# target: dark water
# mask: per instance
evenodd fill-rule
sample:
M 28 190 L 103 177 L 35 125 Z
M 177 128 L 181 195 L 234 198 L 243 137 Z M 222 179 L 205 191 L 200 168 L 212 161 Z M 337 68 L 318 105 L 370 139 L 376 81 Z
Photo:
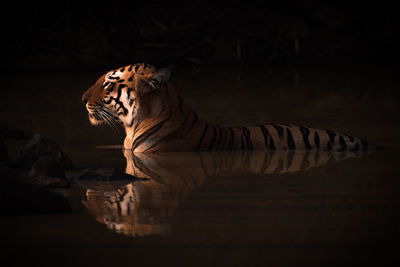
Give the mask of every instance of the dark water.
M 309 152 L 285 153 L 173 153 L 149 156 L 103 147 L 121 144 L 124 137 L 123 131 L 115 132 L 111 129 L 90 126 L 80 98 L 82 92 L 96 80 L 98 73 L 47 73 L 23 74 L 3 80 L 0 110 L 0 121 L 6 122 L 12 127 L 21 128 L 28 134 L 43 133 L 58 142 L 74 162 L 76 169 L 66 174 L 72 178 L 78 170 L 89 167 L 116 167 L 134 175 L 149 179 L 128 183 L 79 181 L 67 189 L 56 189 L 70 201 L 73 211 L 69 214 L 1 216 L 1 258 L 11 260 L 16 264 L 24 262 L 39 266 L 103 266 L 107 265 L 236 266 L 362 266 L 372 263 L 386 266 L 398 259 L 400 198 L 399 159 L 399 110 L 398 83 L 393 69 L 373 66 L 310 66 L 300 68 L 212 68 L 201 70 L 187 70 L 174 78 L 174 83 L 185 99 L 203 118 L 225 125 L 248 125 L 272 122 L 284 122 L 329 128 L 358 136 L 387 149 L 367 154 Z M 7 141 L 11 155 L 22 141 Z

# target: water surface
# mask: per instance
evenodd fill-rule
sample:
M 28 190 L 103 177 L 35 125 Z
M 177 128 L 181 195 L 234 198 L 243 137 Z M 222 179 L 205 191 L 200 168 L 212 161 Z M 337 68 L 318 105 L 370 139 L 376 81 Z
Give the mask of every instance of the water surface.
M 140 155 L 105 146 L 121 144 L 124 137 L 123 130 L 115 132 L 111 128 L 90 126 L 80 96 L 97 78 L 100 73 L 86 72 L 22 74 L 7 78 L 2 84 L 0 120 L 29 134 L 43 133 L 59 143 L 74 162 L 75 169 L 66 174 L 71 178 L 81 169 L 91 167 L 115 167 L 148 180 L 123 183 L 95 183 L 80 181 L 70 188 L 56 190 L 67 197 L 73 210 L 69 214 L 1 216 L 1 237 L 2 255 L 16 263 L 28 262 L 38 266 L 118 265 L 227 266 L 361 266 L 371 262 L 383 265 L 397 258 L 396 249 L 399 243 L 399 149 L 398 86 L 393 69 L 364 66 L 309 66 L 300 68 L 213 68 L 184 71 L 174 79 L 174 83 L 185 99 L 204 119 L 225 125 L 248 125 L 273 122 L 283 122 L 328 128 L 361 137 L 374 144 L 385 146 L 385 150 L 364 154 L 311 152 L 283 153 L 175 153 L 154 156 Z M 7 141 L 11 155 L 25 141 Z

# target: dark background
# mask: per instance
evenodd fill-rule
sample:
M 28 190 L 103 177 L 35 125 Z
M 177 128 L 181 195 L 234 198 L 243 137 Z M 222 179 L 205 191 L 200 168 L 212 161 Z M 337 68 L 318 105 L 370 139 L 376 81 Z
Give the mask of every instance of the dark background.
M 233 126 L 280 122 L 335 130 L 362 138 L 385 149 L 362 158 L 344 160 L 339 164 L 329 164 L 310 172 L 262 177 L 254 174 L 236 175 L 219 180 L 212 177 L 210 184 L 199 187 L 181 203 L 174 219 L 176 234 L 166 238 L 134 239 L 115 234 L 98 223 L 83 210 L 57 216 L 2 216 L 3 251 L 13 260 L 30 260 L 30 264 L 87 265 L 125 262 L 165 264 L 177 262 L 198 265 L 205 263 L 256 266 L 256 262 L 270 266 L 363 266 L 372 262 L 385 266 L 390 259 L 398 260 L 400 204 L 399 186 L 400 106 L 398 67 L 398 8 L 381 1 L 363 1 L 362 5 L 345 1 L 219 1 L 191 1 L 187 3 L 148 1 L 137 2 L 112 1 L 91 3 L 85 1 L 21 2 L 14 1 L 3 3 L 1 21 L 0 126 L 23 130 L 27 139 L 40 132 L 55 141 L 72 160 L 76 171 L 90 167 L 119 166 L 125 164 L 121 151 L 99 150 L 96 146 L 122 144 L 125 134 L 123 128 L 114 132 L 111 127 L 93 127 L 89 122 L 81 96 L 100 76 L 110 69 L 138 62 L 146 62 L 157 66 L 173 64 L 183 67 L 171 80 L 187 103 L 203 118 L 212 123 Z M 80 189 L 69 188 L 63 192 L 70 201 L 82 209 Z M 6 140 L 10 158 L 28 140 Z M 26 194 L 21 188 L 11 189 L 18 197 Z
M 382 1 L 364 1 L 362 5 L 348 1 L 314 1 L 310 0 L 294 1 L 285 0 L 275 1 L 247 0 L 249 1 L 187 1 L 187 3 L 164 1 L 144 1 L 127 3 L 122 1 L 94 2 L 76 1 L 59 1 L 35 3 L 15 2 L 3 9 L 1 61 L 3 70 L 17 69 L 30 70 L 67 69 L 107 69 L 137 62 L 147 62 L 155 65 L 166 64 L 189 65 L 222 64 L 285 64 L 333 62 L 338 63 L 397 63 L 398 54 L 397 35 L 397 8 Z

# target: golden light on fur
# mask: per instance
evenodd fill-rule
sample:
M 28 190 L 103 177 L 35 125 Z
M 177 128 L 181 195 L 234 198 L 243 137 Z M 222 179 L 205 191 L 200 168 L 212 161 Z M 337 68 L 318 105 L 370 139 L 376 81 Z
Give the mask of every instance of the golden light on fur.
M 186 105 L 179 94 L 168 81 L 171 75 L 171 70 L 167 68 L 157 69 L 153 66 L 143 63 L 127 66 L 111 71 L 100 77 L 95 84 L 84 93 L 82 99 L 86 104 L 90 113 L 90 107 L 98 107 L 90 120 L 92 124 L 97 125 L 103 120 L 111 126 L 116 123 L 122 123 L 127 134 L 124 143 L 124 148 L 139 152 L 186 151 L 221 150 L 300 150 L 318 149 L 332 151 L 353 151 L 368 150 L 368 145 L 366 141 L 338 132 L 324 129 L 278 123 L 262 124 L 254 126 L 236 127 L 225 127 L 209 123 L 200 118 L 191 108 Z

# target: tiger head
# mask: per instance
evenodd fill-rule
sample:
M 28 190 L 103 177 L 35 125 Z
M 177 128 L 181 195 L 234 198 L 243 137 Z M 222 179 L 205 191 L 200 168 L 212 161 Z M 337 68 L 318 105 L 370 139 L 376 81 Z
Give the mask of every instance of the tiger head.
M 99 78 L 94 85 L 89 88 L 82 96 L 82 100 L 89 114 L 89 120 L 93 125 L 97 125 L 105 123 L 112 124 L 116 122 L 121 123 L 125 126 L 132 126 L 136 116 L 141 98 L 149 93 L 157 90 L 162 84 L 168 80 L 171 74 L 170 69 L 166 68 L 156 70 L 155 66 L 141 63 L 124 67 L 110 71 Z

